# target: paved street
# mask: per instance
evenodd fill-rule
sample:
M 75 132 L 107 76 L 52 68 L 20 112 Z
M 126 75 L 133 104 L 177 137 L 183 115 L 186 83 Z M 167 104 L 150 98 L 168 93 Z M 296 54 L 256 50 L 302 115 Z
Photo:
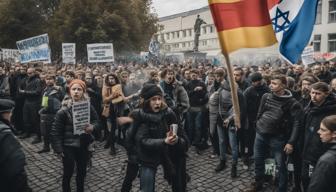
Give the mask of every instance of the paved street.
M 206 150 L 202 155 L 197 155 L 192 148 L 189 153 L 190 157 L 187 162 L 188 172 L 191 176 L 191 180 L 188 184 L 188 191 L 194 192 L 215 191 L 221 192 L 228 191 L 239 192 L 246 188 L 249 184 L 252 178 L 252 174 L 250 171 L 242 169 L 242 164 L 240 163 L 238 168 L 239 178 L 231 180 L 230 175 L 230 166 L 224 171 L 220 173 L 215 173 L 214 169 L 217 163 L 217 159 L 213 159 L 209 158 L 210 150 Z M 113 191 L 120 191 L 121 186 L 125 172 L 125 161 L 127 158 L 125 152 L 122 147 L 118 146 L 118 151 L 117 155 L 113 157 L 109 155 L 107 150 L 103 149 L 103 143 L 98 142 L 96 150 L 93 157 L 93 165 L 87 175 L 85 187 L 86 191 Z M 36 192 L 49 191 L 61 191 L 61 163 L 52 153 L 38 154 L 37 151 L 42 148 L 42 144 L 34 145 L 30 144 L 31 139 L 21 140 L 26 155 L 28 166 L 26 167 L 31 188 Z M 157 174 L 156 187 L 156 192 L 167 192 L 171 191 L 167 183 L 163 178 L 162 169 L 160 168 Z M 139 179 L 136 179 L 133 185 L 133 191 L 139 191 Z M 75 185 L 75 178 L 73 176 L 72 183 L 73 189 Z

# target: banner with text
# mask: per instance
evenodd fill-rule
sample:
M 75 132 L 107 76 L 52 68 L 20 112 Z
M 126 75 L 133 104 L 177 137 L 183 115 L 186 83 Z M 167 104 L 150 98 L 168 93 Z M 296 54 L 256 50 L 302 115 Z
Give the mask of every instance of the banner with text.
M 9 49 L 1 48 L 0 51 L 0 60 L 5 61 L 10 61 L 19 62 L 20 53 L 19 50 L 15 49 Z
M 73 123 L 73 131 L 74 135 L 79 135 L 85 132 L 84 130 L 90 123 L 90 101 L 83 101 L 81 102 L 74 102 L 72 107 Z
M 93 63 L 110 62 L 114 62 L 114 58 L 113 45 L 112 43 L 100 43 L 96 44 L 87 44 L 88 60 L 89 63 Z
M 62 60 L 64 64 L 75 64 L 76 62 L 76 47 L 75 43 L 62 43 Z
M 302 63 L 307 66 L 308 65 L 314 63 L 315 63 L 314 55 L 314 51 L 313 46 L 307 46 L 304 50 L 301 56 L 302 60 Z
M 49 41 L 48 34 L 45 34 L 33 37 L 19 41 L 15 42 L 20 52 L 20 59 L 21 63 L 24 63 L 36 61 L 50 61 L 50 56 Z

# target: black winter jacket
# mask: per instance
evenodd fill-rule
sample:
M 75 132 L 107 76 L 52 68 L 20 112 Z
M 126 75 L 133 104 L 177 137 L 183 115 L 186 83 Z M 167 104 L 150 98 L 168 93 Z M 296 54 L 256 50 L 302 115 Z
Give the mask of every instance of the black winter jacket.
M 278 96 L 272 93 L 266 93 L 262 98 L 260 103 L 260 107 L 258 111 L 256 127 L 256 131 L 260 134 L 264 134 L 276 136 L 284 136 L 288 139 L 287 143 L 295 145 L 302 127 L 302 117 L 303 111 L 301 106 L 293 97 L 290 91 L 286 90 L 286 94 L 282 96 Z
M 336 176 L 336 144 L 330 144 L 328 151 L 322 155 L 314 169 L 314 171 L 311 178 L 308 190 L 308 192 L 335 192 L 336 190 L 336 184 L 335 180 Z
M 174 112 L 170 108 L 162 109 L 159 113 L 149 113 L 156 117 L 149 119 L 147 118 L 151 116 L 145 117 L 146 113 L 141 112 L 141 109 L 133 112 L 133 116 L 136 117 L 134 120 L 133 135 L 135 131 L 135 137 L 136 149 L 139 161 L 143 165 L 155 168 L 160 164 L 171 165 L 171 159 L 170 155 L 174 151 L 176 156 L 181 155 L 185 155 L 186 148 L 187 144 L 185 138 L 186 138 L 182 128 L 180 126 L 177 133 L 178 137 L 178 143 L 172 146 L 165 144 L 164 140 L 171 124 L 177 124 L 177 120 Z
M 205 83 L 199 80 L 190 80 L 186 87 L 187 94 L 188 93 L 190 104 L 191 107 L 201 107 L 205 105 L 208 101 L 207 89 Z M 195 91 L 194 89 L 199 86 L 200 87 L 202 87 L 202 90 Z
M 25 156 L 22 150 L 21 151 L 21 146 L 15 137 L 10 128 L 9 122 L 7 122 L 4 120 L 0 120 L 0 179 L 0 187 L 1 191 L 16 192 L 23 192 L 28 189 L 27 178 L 24 167 L 26 163 L 25 160 Z
M 57 112 L 50 134 L 51 136 L 51 143 L 53 148 L 56 153 L 61 153 L 63 152 L 63 148 L 64 146 L 75 147 L 81 147 L 84 145 L 88 144 L 87 142 L 89 138 L 89 134 L 74 135 L 73 132 L 73 123 L 72 114 L 71 99 L 66 99 L 66 97 L 64 102 L 63 100 L 62 106 L 63 104 L 62 108 Z M 98 116 L 93 106 L 91 106 L 90 111 L 90 122 L 93 126 L 95 132 L 98 128 L 99 130 L 99 125 Z
M 312 102 L 305 108 L 304 113 L 305 114 L 304 119 L 305 124 L 304 127 L 304 141 L 303 156 L 303 160 L 309 163 L 314 166 L 323 153 L 326 151 L 326 148 L 321 141 L 318 133 L 317 132 L 320 127 L 321 122 L 325 117 L 336 114 L 336 98 L 332 94 L 327 97 L 325 102 L 320 106 L 315 106 Z
M 258 87 L 251 86 L 244 91 L 244 96 L 246 100 L 247 112 L 248 121 L 252 123 L 254 122 L 255 123 L 257 116 L 260 103 L 262 97 L 265 93 L 269 93 L 270 91 L 269 87 L 265 84 L 261 84 L 263 85 L 257 86 Z
M 42 97 L 43 85 L 43 84 L 41 80 L 38 75 L 36 75 L 32 77 L 27 77 L 23 83 L 21 84 L 20 89 L 25 91 L 18 93 L 22 96 L 25 97 L 25 102 L 40 102 Z

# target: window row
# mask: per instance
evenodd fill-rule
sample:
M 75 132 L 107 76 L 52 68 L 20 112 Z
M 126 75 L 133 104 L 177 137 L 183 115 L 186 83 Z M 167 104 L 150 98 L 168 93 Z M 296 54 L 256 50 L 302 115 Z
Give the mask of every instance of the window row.
M 336 33 L 331 33 L 333 34 L 328 34 L 328 52 L 336 52 Z M 321 42 L 322 38 L 321 34 L 316 34 L 315 36 L 314 34 L 313 43 L 314 51 L 316 52 L 320 52 L 321 50 Z
M 169 40 L 172 39 L 176 39 L 188 37 L 192 37 L 194 34 L 193 29 L 187 29 L 183 30 L 171 32 L 169 32 L 167 33 L 161 34 L 161 39 Z M 201 35 L 209 34 L 210 33 L 214 33 L 215 31 L 215 26 L 213 25 L 209 25 L 211 26 L 206 26 L 202 27 L 201 31 Z

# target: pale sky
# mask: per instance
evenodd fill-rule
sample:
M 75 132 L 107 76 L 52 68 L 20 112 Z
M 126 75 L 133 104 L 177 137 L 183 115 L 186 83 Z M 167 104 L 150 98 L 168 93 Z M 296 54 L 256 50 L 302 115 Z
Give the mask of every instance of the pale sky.
M 156 13 L 158 14 L 159 18 L 162 17 L 171 15 L 200 8 L 205 6 L 208 5 L 208 0 L 152 0 L 153 4 L 152 5 Z

